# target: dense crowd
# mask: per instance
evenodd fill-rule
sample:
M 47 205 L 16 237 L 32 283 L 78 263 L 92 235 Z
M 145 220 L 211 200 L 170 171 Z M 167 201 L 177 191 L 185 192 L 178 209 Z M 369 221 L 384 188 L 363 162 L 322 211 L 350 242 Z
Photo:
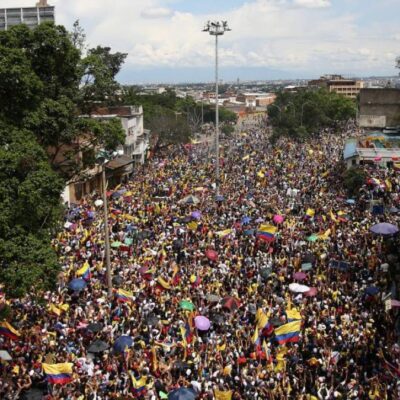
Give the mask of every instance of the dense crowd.
M 310 141 L 297 142 L 284 138 L 272 146 L 263 129 L 253 123 L 224 142 L 221 160 L 220 194 L 216 197 L 213 164 L 206 143 L 187 146 L 171 155 L 153 158 L 128 182 L 107 193 L 108 199 L 113 295 L 107 295 L 102 196 L 97 192 L 68 209 L 63 230 L 53 241 L 62 266 L 57 290 L 17 300 L 7 300 L 12 308 L 10 323 L 20 335 L 17 339 L 0 338 L 0 347 L 11 355 L 12 360 L 1 362 L 0 399 L 14 399 L 35 395 L 50 399 L 162 399 L 178 388 L 190 388 L 179 399 L 400 399 L 400 322 L 395 308 L 385 309 L 384 295 L 397 299 L 398 239 L 370 233 L 370 227 L 379 222 L 399 223 L 395 207 L 400 207 L 400 180 L 398 172 L 372 165 L 367 168 L 368 180 L 354 199 L 349 199 L 342 181 L 342 154 L 345 137 L 358 134 L 355 127 L 341 133 L 322 132 Z M 72 372 L 63 384 L 52 384 L 42 365 L 73 363 Z M 277 331 L 292 321 L 300 321 L 298 330 L 290 341 L 277 341 Z M 370 198 L 382 200 L 384 212 L 371 212 Z M 210 327 L 198 329 L 200 321 L 210 321 Z M 268 241 L 259 233 L 267 225 Z

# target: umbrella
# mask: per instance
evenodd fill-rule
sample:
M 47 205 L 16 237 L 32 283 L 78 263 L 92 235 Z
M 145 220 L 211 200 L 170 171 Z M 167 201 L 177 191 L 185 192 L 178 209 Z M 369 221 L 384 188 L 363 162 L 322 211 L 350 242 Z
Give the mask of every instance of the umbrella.
M 122 242 L 118 241 L 116 241 L 112 243 L 111 246 L 113 248 L 119 248 L 122 244 Z
M 243 225 L 246 225 L 250 223 L 251 222 L 251 218 L 247 216 L 244 216 L 241 221 Z
M 306 274 L 303 272 L 296 272 L 294 275 L 294 279 L 299 280 L 299 281 L 303 280 L 307 278 L 307 274 Z
M 308 271 L 312 269 L 312 263 L 302 263 L 301 266 L 301 270 L 304 271 Z
M 133 239 L 131 238 L 127 238 L 124 240 L 124 244 L 128 246 L 132 245 L 133 243 Z
M 97 199 L 94 203 L 95 206 L 97 207 L 101 207 L 103 204 L 103 200 L 99 199 Z
M 256 223 L 260 223 L 264 222 L 264 219 L 260 217 L 256 219 L 255 222 Z
M 212 303 L 215 303 L 220 301 L 220 297 L 214 294 L 210 294 L 206 295 L 206 300 Z
M 308 297 L 312 297 L 316 295 L 317 293 L 317 288 L 313 287 L 312 287 L 308 290 L 310 291 L 305 292 L 304 295 Z
M 127 348 L 131 347 L 133 344 L 133 339 L 129 336 L 120 336 L 115 342 L 113 346 L 114 352 L 121 353 L 125 352 Z
M 260 270 L 260 276 L 264 279 L 268 279 L 272 272 L 272 269 L 270 268 L 262 268 L 264 269 Z
M 5 361 L 9 361 L 13 359 L 12 358 L 8 352 L 4 350 L 0 350 L 0 359 Z
M 124 279 L 121 276 L 117 275 L 112 278 L 112 283 L 117 286 L 122 285 L 124 283 Z
M 71 290 L 75 291 L 79 291 L 83 289 L 87 286 L 87 282 L 84 279 L 80 278 L 75 278 L 70 282 L 68 286 Z
M 391 207 L 389 211 L 394 214 L 399 212 L 399 209 L 395 207 Z
M 210 317 L 212 322 L 217 325 L 223 325 L 225 321 L 225 317 L 222 315 L 218 314 L 214 314 Z
M 353 205 L 357 202 L 353 199 L 348 199 L 347 198 L 346 203 L 350 205 Z
M 195 400 L 198 396 L 196 392 L 191 388 L 185 388 L 181 387 L 181 388 L 174 390 L 168 394 L 168 400 Z
M 90 353 L 100 353 L 108 349 L 109 347 L 109 346 L 106 342 L 99 340 L 97 340 L 91 343 L 88 349 L 89 354 Z
M 391 235 L 395 234 L 399 232 L 399 228 L 395 225 L 388 223 L 380 223 L 373 225 L 370 229 L 370 231 L 376 234 L 383 235 Z
M 88 330 L 94 333 L 100 332 L 102 330 L 103 326 L 101 323 L 91 323 L 87 326 L 87 330 Z
M 277 224 L 279 224 L 283 222 L 284 221 L 284 217 L 281 215 L 278 214 L 273 217 L 273 222 Z
M 374 296 L 378 294 L 380 290 L 375 286 L 370 286 L 365 289 L 365 294 L 372 296 Z
M 189 301 L 185 300 L 182 300 L 179 304 L 179 305 L 183 310 L 194 311 L 195 309 L 195 307 L 193 303 Z
M 207 258 L 211 261 L 216 261 L 218 258 L 218 254 L 215 250 L 209 249 L 210 250 L 206 250 L 205 254 Z
M 200 220 L 201 219 L 201 215 L 202 215 L 200 211 L 195 211 L 191 213 L 191 217 L 197 220 Z
M 190 195 L 182 199 L 177 203 L 181 204 L 198 204 L 200 201 L 197 197 L 193 195 Z
M 307 238 L 307 241 L 314 242 L 318 240 L 318 235 L 314 233 L 315 234 L 313 234 Z
M 158 324 L 159 320 L 157 316 L 153 314 L 150 314 L 146 319 L 146 324 L 150 326 L 156 326 Z
M 310 289 L 310 287 L 296 283 L 291 283 L 290 285 L 289 283 L 289 288 L 292 292 L 299 293 L 304 293 L 309 291 Z
M 247 229 L 249 230 L 244 230 L 244 235 L 249 236 L 254 234 L 254 229 Z
M 218 202 L 223 202 L 224 200 L 224 196 L 220 195 L 218 195 L 215 197 L 215 201 Z
M 194 320 L 196 328 L 199 330 L 203 331 L 207 331 L 210 327 L 210 321 L 207 317 L 203 316 L 196 316 Z
M 23 400 L 42 400 L 44 397 L 44 390 L 39 388 L 32 388 L 27 391 L 21 394 L 20 399 Z
M 222 306 L 225 308 L 229 309 L 230 311 L 235 310 L 239 308 L 241 303 L 240 302 L 239 300 L 231 296 L 226 296 L 228 297 L 223 298 L 222 302 Z

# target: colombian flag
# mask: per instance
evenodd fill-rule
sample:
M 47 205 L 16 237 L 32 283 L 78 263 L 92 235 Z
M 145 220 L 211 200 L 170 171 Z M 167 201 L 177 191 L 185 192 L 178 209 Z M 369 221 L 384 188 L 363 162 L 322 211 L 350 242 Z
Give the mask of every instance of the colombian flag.
M 4 336 L 12 340 L 16 340 L 20 337 L 20 333 L 11 326 L 8 322 L 5 321 L 0 324 L 0 335 Z
M 91 276 L 89 263 L 86 261 L 83 265 L 76 273 L 76 274 L 79 278 L 80 276 L 86 281 L 90 280 Z
M 130 292 L 122 289 L 118 289 L 116 296 L 119 302 L 128 302 L 133 301 L 133 293 Z
M 52 384 L 58 384 L 63 385 L 72 382 L 72 376 L 73 370 L 72 372 L 73 363 L 47 364 L 43 363 L 42 368 L 47 377 L 47 381 Z
M 285 344 L 290 342 L 294 342 L 295 343 L 299 341 L 299 337 L 301 326 L 301 322 L 300 320 L 297 320 L 290 322 L 279 327 L 275 329 L 276 340 L 277 340 L 280 345 Z
M 147 377 L 145 376 L 143 376 L 138 379 L 137 380 L 133 374 L 134 373 L 130 373 L 132 385 L 132 392 L 137 395 L 144 395 L 147 389 Z
M 275 226 L 267 224 L 261 224 L 257 231 L 257 237 L 262 240 L 269 242 L 273 241 L 275 238 L 275 234 L 277 230 Z

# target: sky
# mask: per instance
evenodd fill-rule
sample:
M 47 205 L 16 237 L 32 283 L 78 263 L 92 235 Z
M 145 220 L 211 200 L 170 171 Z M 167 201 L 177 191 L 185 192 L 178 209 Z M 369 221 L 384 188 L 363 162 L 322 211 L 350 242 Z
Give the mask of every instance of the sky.
M 49 4 L 56 6 L 56 21 L 70 29 L 77 18 L 86 33 L 89 46 L 103 45 L 129 54 L 119 77 L 122 83 L 151 83 L 210 82 L 214 79 L 215 45 L 214 38 L 201 31 L 208 20 L 227 20 L 232 31 L 219 38 L 220 77 L 223 81 L 284 79 L 303 78 L 315 78 L 323 74 L 339 73 L 348 76 L 393 76 L 399 72 L 395 67 L 395 58 L 400 55 L 400 25 L 397 20 L 400 13 L 400 0 L 49 0 Z M 33 6 L 37 0 L 0 0 L 0 7 Z

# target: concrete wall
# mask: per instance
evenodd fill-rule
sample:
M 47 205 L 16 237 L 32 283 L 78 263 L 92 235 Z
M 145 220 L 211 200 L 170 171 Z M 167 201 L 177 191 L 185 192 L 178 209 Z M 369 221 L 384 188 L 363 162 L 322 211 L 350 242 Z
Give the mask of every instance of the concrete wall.
M 383 118 L 385 118 L 385 126 L 393 126 L 400 125 L 400 89 L 386 88 L 388 89 L 361 89 L 360 94 L 360 126 L 363 127 L 382 128 Z

